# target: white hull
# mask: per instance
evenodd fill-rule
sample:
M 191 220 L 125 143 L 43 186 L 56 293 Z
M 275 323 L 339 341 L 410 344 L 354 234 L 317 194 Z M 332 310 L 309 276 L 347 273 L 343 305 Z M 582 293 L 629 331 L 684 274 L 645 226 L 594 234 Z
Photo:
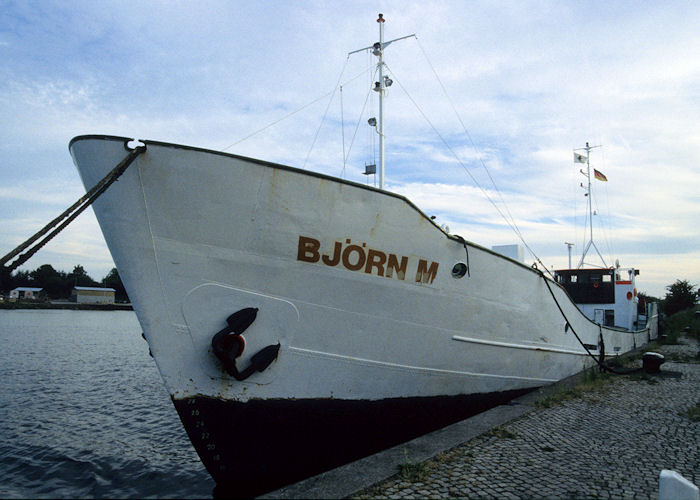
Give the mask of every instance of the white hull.
M 578 310 L 561 287 L 524 265 L 444 232 L 404 197 L 319 174 L 220 153 L 147 141 L 147 149 L 94 205 L 95 213 L 167 388 L 176 402 L 197 396 L 241 403 L 253 400 L 331 399 L 347 401 L 377 401 L 394 398 L 422 398 L 496 393 L 537 387 L 562 379 L 594 363 L 572 332 L 572 328 L 597 356 L 601 333 L 608 354 L 625 352 L 646 342 L 656 331 L 628 332 L 598 327 Z M 266 369 L 241 382 L 228 375 L 212 352 L 211 337 L 225 326 L 226 317 L 247 306 L 259 308 L 258 316 L 243 335 L 247 346 L 237 365 L 245 367 L 253 354 L 268 345 L 281 345 L 277 359 Z M 124 138 L 88 136 L 74 139 L 69 148 L 86 186 L 91 187 L 127 155 Z M 470 267 L 463 278 L 452 277 L 452 267 L 461 262 Z

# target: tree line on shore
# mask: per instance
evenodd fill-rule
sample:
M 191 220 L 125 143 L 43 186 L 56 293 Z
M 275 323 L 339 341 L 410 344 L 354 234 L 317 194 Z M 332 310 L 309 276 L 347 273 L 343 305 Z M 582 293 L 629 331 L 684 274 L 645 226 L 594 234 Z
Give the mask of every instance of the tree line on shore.
M 695 306 L 700 296 L 700 290 L 697 289 L 697 285 L 691 284 L 688 280 L 678 280 L 670 285 L 666 286 L 667 292 L 665 298 L 661 301 L 662 307 L 662 311 L 669 316 L 678 312 Z
M 18 271 L 11 273 L 4 267 L 0 265 L 0 293 L 7 294 L 11 290 L 17 287 L 33 287 L 42 288 L 49 299 L 68 299 L 74 286 L 96 287 L 101 286 L 115 289 L 115 301 L 120 302 L 128 302 L 127 295 L 116 268 L 112 268 L 108 274 L 99 282 L 90 277 L 81 265 L 76 265 L 70 273 L 55 270 L 50 264 L 44 264 L 32 271 Z M 645 313 L 645 304 L 649 302 L 658 302 L 662 312 L 669 316 L 679 311 L 692 307 L 697 303 L 700 292 L 695 285 L 686 280 L 677 279 L 673 284 L 666 286 L 667 293 L 663 300 L 643 293 L 639 293 L 640 303 L 640 313 Z
M 18 271 L 11 273 L 5 268 L 0 265 L 0 293 L 7 294 L 13 289 L 19 287 L 31 287 L 42 288 L 48 299 L 58 300 L 69 298 L 74 286 L 114 288 L 115 292 L 115 302 L 128 302 L 129 300 L 116 268 L 112 268 L 110 272 L 99 282 L 95 281 L 85 270 L 82 265 L 76 265 L 70 273 L 56 270 L 49 264 L 44 264 L 32 271 Z
M 687 280 L 682 280 L 678 279 L 672 284 L 665 287 L 667 291 L 663 299 L 651 296 L 643 292 L 638 294 L 638 314 L 646 314 L 646 304 L 655 302 L 659 304 L 659 311 L 663 313 L 668 317 L 680 311 L 693 307 L 697 304 L 700 297 L 700 290 L 697 289 L 697 285 L 692 284 Z

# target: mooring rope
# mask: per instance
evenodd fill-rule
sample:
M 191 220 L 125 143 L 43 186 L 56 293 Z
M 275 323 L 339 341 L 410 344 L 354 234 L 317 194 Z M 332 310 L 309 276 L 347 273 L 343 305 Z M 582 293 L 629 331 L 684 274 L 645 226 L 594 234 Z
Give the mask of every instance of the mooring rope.
M 59 233 L 98 198 L 105 192 L 108 187 L 122 175 L 137 156 L 146 150 L 146 146 L 138 146 L 132 151 L 113 169 L 101 180 L 83 196 L 57 217 L 32 236 L 1 259 L 0 265 L 5 267 L 10 273 L 25 262 Z M 41 240 L 24 253 L 8 266 L 4 265 L 43 236 L 63 220 L 67 219 Z
M 619 375 L 625 375 L 639 371 L 643 368 L 633 368 L 625 370 L 617 370 L 605 363 L 603 358 L 605 350 L 602 333 L 602 327 L 599 323 L 599 339 L 601 347 L 600 350 L 601 352 L 600 357 L 596 357 L 588 348 L 578 335 L 564 312 L 549 283 L 548 280 L 542 271 L 536 270 L 540 275 L 544 281 L 556 305 L 566 322 L 567 328 L 571 330 L 575 337 L 590 357 L 594 360 L 601 370 L 607 371 Z

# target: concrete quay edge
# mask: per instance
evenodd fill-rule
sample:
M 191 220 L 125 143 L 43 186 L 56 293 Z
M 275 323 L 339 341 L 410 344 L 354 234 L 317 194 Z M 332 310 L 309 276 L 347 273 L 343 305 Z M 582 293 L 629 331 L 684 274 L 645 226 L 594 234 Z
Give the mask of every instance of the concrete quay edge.
M 405 463 L 407 458 L 412 463 L 420 463 L 433 458 L 440 453 L 460 445 L 495 428 L 518 418 L 534 409 L 535 401 L 552 394 L 572 388 L 582 380 L 588 370 L 599 369 L 596 367 L 580 372 L 555 383 L 539 388 L 499 406 L 401 444 L 263 495 L 257 498 L 284 499 L 340 499 L 348 497 L 397 474 L 401 464 Z M 624 355 L 629 356 L 644 350 L 639 348 Z

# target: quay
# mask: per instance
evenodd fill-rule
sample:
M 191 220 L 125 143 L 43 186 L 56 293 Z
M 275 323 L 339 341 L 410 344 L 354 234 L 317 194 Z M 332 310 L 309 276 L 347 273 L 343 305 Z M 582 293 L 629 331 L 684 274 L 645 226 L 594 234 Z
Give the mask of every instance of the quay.
M 675 471 L 696 485 L 700 483 L 700 343 L 694 338 L 682 337 L 677 345 L 663 345 L 653 348 L 667 358 L 659 374 L 650 375 L 643 372 L 621 376 L 609 375 L 583 391 L 579 385 L 586 377 L 580 374 L 445 428 L 376 454 L 270 493 L 265 498 L 482 498 L 486 499 L 553 498 L 659 499 L 659 474 L 664 469 Z

